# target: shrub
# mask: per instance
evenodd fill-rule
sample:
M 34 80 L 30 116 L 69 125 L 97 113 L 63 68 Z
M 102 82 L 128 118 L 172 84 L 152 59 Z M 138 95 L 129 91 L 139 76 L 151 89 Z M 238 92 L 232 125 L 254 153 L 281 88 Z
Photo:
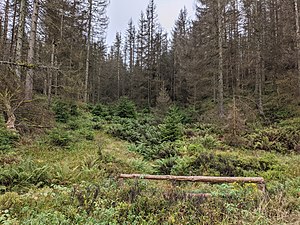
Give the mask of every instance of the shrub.
M 97 123 L 93 125 L 92 124 L 92 129 L 97 130 L 103 130 L 103 124 L 98 122 L 99 123 Z
M 205 135 L 205 136 L 200 138 L 199 140 L 200 144 L 204 145 L 202 146 L 208 149 L 214 149 L 218 147 L 219 145 L 220 147 L 220 143 L 214 136 L 210 135 Z
M 90 140 L 91 141 L 95 140 L 95 137 L 93 132 L 87 132 L 85 135 L 86 140 Z
M 92 109 L 91 113 L 95 116 L 104 117 L 108 116 L 109 114 L 107 107 L 101 104 L 96 104 L 98 105 L 95 105 Z
M 71 121 L 68 123 L 68 127 L 69 129 L 74 131 L 79 129 L 80 128 L 80 124 L 76 121 Z
M 169 157 L 171 158 L 161 159 L 156 160 L 154 168 L 157 174 L 159 174 L 170 175 L 173 167 L 176 165 L 176 157 Z
M 212 124 L 202 123 L 196 123 L 194 126 L 195 131 L 196 129 L 196 133 L 200 136 L 204 136 L 208 134 L 217 134 L 215 135 L 219 134 L 222 134 L 222 129 L 221 129 L 218 127 Z
M 234 176 L 245 176 L 258 174 L 259 172 L 264 171 L 272 170 L 277 161 L 272 158 L 271 160 L 267 158 L 261 157 L 263 158 L 249 157 L 238 157 L 232 154 L 217 154 L 213 153 L 201 152 L 191 163 L 189 167 L 190 171 L 198 172 L 199 174 L 203 174 L 207 173 L 211 175 Z
M 266 116 L 272 123 L 279 122 L 282 120 L 295 116 L 295 112 L 293 112 L 293 110 L 287 108 L 287 107 L 285 104 L 280 106 L 272 105 L 270 105 L 268 109 L 268 106 L 265 111 L 265 114 Z
M 78 107 L 75 103 L 69 103 L 61 101 L 55 101 L 52 108 L 55 114 L 55 118 L 57 122 L 59 122 L 66 123 L 69 119 L 72 116 L 76 117 L 80 115 Z
M 0 210 L 10 209 L 12 207 L 19 205 L 21 202 L 19 194 L 14 192 L 8 192 L 3 195 L 0 195 Z
M 79 114 L 78 106 L 77 105 L 73 103 L 72 105 L 71 103 L 70 110 L 70 115 L 73 116 L 79 116 L 80 112 Z
M 171 107 L 165 119 L 163 124 L 161 125 L 160 129 L 163 141 L 173 141 L 177 140 L 182 137 L 183 133 L 182 121 L 182 117 L 180 113 L 178 112 L 178 108 L 176 107 Z
M 278 162 L 274 157 L 268 157 L 268 156 L 259 158 L 253 157 L 246 157 L 238 156 L 234 154 L 229 154 L 225 153 L 219 154 L 202 151 L 190 156 L 185 155 L 181 157 L 176 155 L 163 159 L 156 160 L 154 167 L 157 172 L 162 174 L 185 175 L 200 175 L 223 176 L 251 176 L 265 174 L 269 174 L 273 176 L 277 174 L 282 174 L 284 169 Z
M 19 139 L 19 135 L 16 133 L 12 131 L 10 131 L 5 128 L 0 127 L 0 151 L 3 151 L 12 149 L 15 145 L 16 143 Z
M 168 158 L 176 156 L 180 153 L 179 152 L 177 148 L 176 143 L 172 142 L 165 142 L 163 143 L 154 147 L 154 151 L 152 151 L 152 158 L 155 159 Z
M 10 188 L 18 186 L 22 186 L 35 185 L 42 186 L 46 184 L 49 184 L 50 180 L 49 167 L 47 166 L 41 166 L 35 162 L 30 160 L 27 160 L 15 166 L 7 166 L 0 170 L 0 186 L 10 187 Z
M 194 123 L 197 119 L 197 112 L 194 107 L 190 107 L 186 109 L 180 109 L 179 112 L 181 115 L 181 120 L 182 124 L 189 124 Z
M 60 101 L 56 101 L 58 102 L 55 102 L 53 106 L 53 110 L 55 114 L 56 121 L 64 123 L 66 123 L 70 116 L 70 114 L 69 107 L 67 103 Z
M 160 136 L 161 136 L 159 128 L 156 126 L 151 124 L 151 120 L 147 121 L 148 120 L 143 120 L 128 118 L 117 118 L 119 119 L 115 119 L 115 124 L 111 125 L 108 130 L 108 133 L 113 135 L 114 136 L 130 142 L 137 143 L 144 143 L 148 145 L 152 145 L 159 144 L 160 142 Z
M 288 153 L 293 151 L 297 151 L 297 146 L 299 145 L 300 141 L 300 134 L 298 128 L 299 127 L 287 126 L 285 127 L 277 128 L 271 127 L 260 130 L 258 130 L 254 133 L 247 136 L 248 140 L 249 140 L 248 144 L 248 148 L 253 149 L 255 149 L 267 151 L 274 151 L 282 153 Z
M 136 118 L 137 114 L 135 104 L 131 101 L 126 98 L 121 98 L 118 103 L 115 109 L 115 115 L 120 117 L 123 118 Z
M 70 135 L 66 131 L 58 129 L 53 129 L 49 134 L 50 144 L 54 145 L 55 146 L 61 147 L 65 147 L 69 145 L 72 140 Z
M 36 212 L 32 212 L 32 215 L 24 221 L 23 222 L 22 224 L 27 224 L 38 225 L 43 224 L 62 225 L 66 225 L 71 224 L 70 219 L 66 217 L 63 213 L 56 211 L 48 211 L 46 212 L 42 212 L 38 213 Z

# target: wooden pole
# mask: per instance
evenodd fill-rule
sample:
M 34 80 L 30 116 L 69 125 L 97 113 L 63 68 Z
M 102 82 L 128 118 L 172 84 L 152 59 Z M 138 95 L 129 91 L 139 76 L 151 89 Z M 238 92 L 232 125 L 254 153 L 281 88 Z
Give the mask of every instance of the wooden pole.
M 122 174 L 118 177 L 124 179 L 140 179 L 157 180 L 161 180 L 182 181 L 198 182 L 211 183 L 236 183 L 234 182 L 241 183 L 250 183 L 265 184 L 264 178 L 260 177 L 221 177 L 201 176 L 182 176 L 162 175 L 153 175 L 133 174 Z

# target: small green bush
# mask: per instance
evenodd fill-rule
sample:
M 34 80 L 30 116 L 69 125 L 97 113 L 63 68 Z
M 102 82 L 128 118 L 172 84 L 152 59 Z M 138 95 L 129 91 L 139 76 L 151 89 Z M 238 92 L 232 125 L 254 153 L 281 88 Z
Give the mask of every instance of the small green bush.
M 164 118 L 164 122 L 161 126 L 160 129 L 163 141 L 175 141 L 179 139 L 183 136 L 182 116 L 179 112 L 179 109 L 176 107 L 171 107 L 165 119 Z
M 136 118 L 137 114 L 136 107 L 134 103 L 133 102 L 126 98 L 121 98 L 118 103 L 115 109 L 115 115 L 120 117 L 123 118 Z
M 52 107 L 52 108 L 55 114 L 55 118 L 57 122 L 66 123 L 67 123 L 70 118 L 72 117 L 76 117 L 80 115 L 78 106 L 74 103 L 68 103 L 60 100 L 55 102 L 54 103 Z
M 248 135 L 247 138 L 249 140 L 248 144 L 248 148 L 253 149 L 268 151 L 275 151 L 281 153 L 287 153 L 295 151 L 297 151 L 300 141 L 300 133 L 298 129 L 298 127 L 291 126 L 287 126 L 285 127 L 273 127 L 265 128 L 261 130 L 258 130 L 254 133 Z
M 78 121 L 72 121 L 68 122 L 68 129 L 73 130 L 74 131 L 79 129 L 80 127 L 80 123 L 79 125 Z
M 201 144 L 202 144 L 204 148 L 211 149 L 215 149 L 220 146 L 220 141 L 217 140 L 216 137 L 215 137 L 211 135 L 206 135 L 203 137 L 199 138 L 200 145 Z
M 98 123 L 92 125 L 92 129 L 97 130 L 103 130 L 103 124 L 98 122 Z
M 49 184 L 50 180 L 49 166 L 42 166 L 38 165 L 35 161 L 27 160 L 15 166 L 7 166 L 0 170 L 0 186 L 10 187 L 11 188 L 17 186 L 22 187 L 20 186 L 25 186 L 34 185 L 43 186 L 47 184 Z
M 53 106 L 53 110 L 55 114 L 56 121 L 59 122 L 66 123 L 68 120 L 70 116 L 70 114 L 69 107 L 67 103 L 60 101 L 56 101 Z
M 169 157 L 171 158 L 161 159 L 156 160 L 154 168 L 157 174 L 159 174 L 170 175 L 173 168 L 176 164 L 177 157 Z
M 48 137 L 49 135 L 50 144 L 51 144 L 58 147 L 67 147 L 70 143 L 72 140 L 72 139 L 68 132 L 65 131 L 60 129 L 54 129 L 49 133 Z
M 79 110 L 77 105 L 73 103 L 73 104 L 70 105 L 70 112 L 69 112 L 71 116 L 75 116 L 76 117 L 80 115 Z
M 0 195 L 0 210 L 5 210 L 20 204 L 21 202 L 19 194 L 15 192 L 8 192 L 3 195 Z
M 250 176 L 257 175 L 259 172 L 264 171 L 272 170 L 277 163 L 276 159 L 272 159 L 261 157 L 263 158 L 249 157 L 237 157 L 237 155 L 224 153 L 222 154 L 218 154 L 206 152 L 201 152 L 191 163 L 189 166 L 190 171 L 197 172 L 201 174 L 207 174 L 220 176 Z
M 95 137 L 93 132 L 87 132 L 85 135 L 86 140 L 90 140 L 91 141 L 95 140 Z
M 161 141 L 161 134 L 159 129 L 158 126 L 153 125 L 151 120 L 147 121 L 138 119 L 128 118 L 118 118 L 120 117 L 114 119 L 114 123 L 109 127 L 108 132 L 108 133 L 113 135 L 114 136 L 133 143 L 144 143 L 148 145 L 152 145 L 159 144 Z
M 19 136 L 16 132 L 10 131 L 5 128 L 0 127 L 0 151 L 6 151 L 12 149 L 15 145 L 18 140 L 19 140 Z
M 265 113 L 266 116 L 272 123 L 279 122 L 282 120 L 290 118 L 296 115 L 294 111 L 286 107 L 286 105 L 277 106 L 273 104 L 271 105 L 270 103 L 270 106 L 266 108 Z
M 109 112 L 107 107 L 101 104 L 98 104 L 96 105 L 92 108 L 91 113 L 95 116 L 101 117 L 105 117 L 109 115 Z

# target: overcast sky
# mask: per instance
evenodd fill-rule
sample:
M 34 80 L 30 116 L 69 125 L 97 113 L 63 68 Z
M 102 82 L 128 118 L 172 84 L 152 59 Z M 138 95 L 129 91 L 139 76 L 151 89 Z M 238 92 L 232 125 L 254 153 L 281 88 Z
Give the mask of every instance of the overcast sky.
M 145 12 L 148 4 L 150 0 L 110 0 L 110 4 L 108 7 L 107 11 L 110 21 L 107 32 L 107 44 L 111 45 L 115 38 L 116 32 L 121 32 L 124 34 L 128 26 L 128 21 L 132 18 L 135 25 L 137 26 L 140 17 L 141 11 Z M 188 9 L 188 17 L 193 18 L 195 13 L 195 0 L 155 0 L 156 8 L 158 16 L 159 21 L 162 26 L 166 31 L 170 32 L 172 30 L 175 21 L 178 17 L 180 11 L 184 6 Z

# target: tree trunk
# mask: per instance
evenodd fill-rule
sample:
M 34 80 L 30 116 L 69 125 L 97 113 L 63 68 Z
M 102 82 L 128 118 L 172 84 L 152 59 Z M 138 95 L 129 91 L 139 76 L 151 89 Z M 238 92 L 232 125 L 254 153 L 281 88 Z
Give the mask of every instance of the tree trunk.
M 120 97 L 120 54 L 118 51 L 117 60 L 117 98 L 119 101 Z
M 51 104 L 52 94 L 52 79 L 53 77 L 52 72 L 54 71 L 50 71 L 49 75 L 48 84 L 48 106 L 52 105 Z M 53 39 L 52 44 L 51 60 L 51 66 L 54 67 L 55 51 L 55 43 Z
M 120 178 L 127 179 L 139 179 L 160 180 L 181 181 L 201 182 L 210 183 L 253 183 L 264 184 L 265 182 L 263 178 L 261 177 L 220 177 L 200 176 L 182 176 L 162 175 L 152 175 L 132 174 L 122 174 L 118 177 Z
M 9 130 L 16 131 L 15 124 L 16 118 L 14 114 L 15 110 L 12 106 L 11 104 L 11 100 L 13 96 L 13 95 L 10 94 L 8 90 L 5 90 L 4 92 L 0 94 L 0 100 L 2 101 L 4 108 L 6 123 L 6 128 Z
M 1 48 L 2 54 L 2 59 L 6 59 L 6 54 L 3 54 L 6 52 L 7 42 L 6 44 L 7 40 L 8 29 L 9 19 L 9 8 L 10 2 L 11 1 L 7 0 L 5 6 L 4 21 L 3 32 L 2 41 L 1 39 L 2 45 L 2 50 Z
M 92 17 L 92 5 L 93 1 L 91 0 L 89 0 L 89 14 L 88 29 L 87 46 L 86 66 L 85 76 L 85 80 L 84 97 L 84 101 L 86 104 L 89 100 L 88 88 L 89 76 L 90 57 L 90 49 L 91 35 Z
M 14 111 L 12 109 L 10 105 L 6 105 L 5 108 L 6 106 L 6 112 L 7 116 L 6 127 L 8 130 L 16 131 L 15 125 L 16 119 L 15 114 L 14 116 Z
M 297 55 L 297 59 L 298 79 L 298 94 L 300 97 L 300 32 L 299 17 L 299 13 L 298 4 L 297 0 L 294 0 L 295 12 L 296 31 L 296 41 Z
M 262 102 L 263 88 L 264 67 L 263 63 L 262 52 L 264 41 L 264 27 L 262 19 L 263 17 L 262 13 L 262 8 L 261 3 L 257 2 L 256 1 L 255 17 L 256 17 L 258 21 L 256 25 L 256 31 L 257 29 L 256 36 L 256 60 L 257 58 L 256 67 L 256 90 L 257 100 L 258 110 L 261 116 L 262 115 L 264 114 L 263 109 L 263 100 Z
M 222 11 L 220 0 L 218 0 L 218 43 L 219 64 L 218 71 L 218 99 L 219 111 L 219 115 L 222 119 L 224 116 L 224 93 L 223 74 L 223 43 L 222 20 L 222 15 L 223 9 Z
M 15 0 L 14 5 L 13 19 L 11 31 L 11 36 L 10 51 L 10 58 L 13 59 L 14 59 L 14 50 L 15 34 L 15 28 L 17 12 L 17 3 Z
M 22 58 L 23 37 L 25 24 L 26 5 L 26 0 L 21 0 L 20 7 L 20 15 L 19 20 L 17 37 L 16 52 L 16 60 L 14 60 L 18 63 L 20 63 Z M 20 80 L 21 78 L 21 67 L 17 65 L 15 68 L 16 75 Z
M 36 42 L 37 26 L 38 17 L 39 5 L 39 0 L 35 0 L 34 2 L 33 9 L 31 25 L 31 30 L 30 35 L 29 46 L 27 62 L 30 67 L 30 68 L 27 72 L 25 82 L 25 100 L 32 100 L 33 94 L 33 82 L 34 70 L 33 66 L 34 60 L 34 50 Z

